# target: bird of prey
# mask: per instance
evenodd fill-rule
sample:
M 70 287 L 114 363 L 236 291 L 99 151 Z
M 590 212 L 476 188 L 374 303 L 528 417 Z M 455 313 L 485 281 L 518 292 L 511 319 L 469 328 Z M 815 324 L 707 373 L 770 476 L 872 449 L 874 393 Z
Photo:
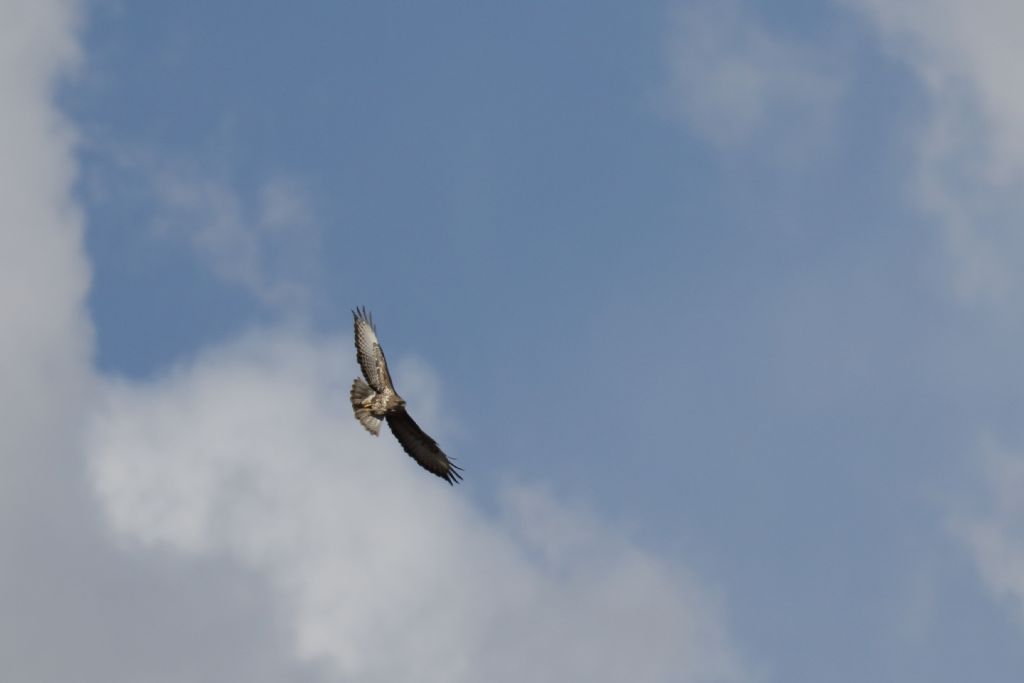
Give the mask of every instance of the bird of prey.
M 386 420 L 390 429 L 405 451 L 422 467 L 452 484 L 461 480 L 460 468 L 443 453 L 435 441 L 422 430 L 406 411 L 405 401 L 394 388 L 385 357 L 376 335 L 376 330 L 370 314 L 365 308 L 357 308 L 353 313 L 357 359 L 365 379 L 355 378 L 351 389 L 350 397 L 356 419 L 374 436 L 379 435 L 381 420 Z

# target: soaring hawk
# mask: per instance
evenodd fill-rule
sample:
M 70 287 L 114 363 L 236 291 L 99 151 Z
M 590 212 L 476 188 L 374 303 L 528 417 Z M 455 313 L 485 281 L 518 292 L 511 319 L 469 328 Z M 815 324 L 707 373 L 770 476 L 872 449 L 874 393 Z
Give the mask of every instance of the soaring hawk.
M 369 313 L 365 308 L 357 308 L 353 313 L 357 359 L 366 380 L 355 378 L 351 389 L 350 396 L 356 419 L 374 436 L 379 435 L 381 420 L 386 420 L 392 432 L 406 452 L 424 468 L 452 484 L 461 480 L 460 468 L 443 453 L 435 441 L 422 430 L 406 411 L 404 399 L 399 396 L 394 388 L 385 357 L 376 335 L 375 326 Z

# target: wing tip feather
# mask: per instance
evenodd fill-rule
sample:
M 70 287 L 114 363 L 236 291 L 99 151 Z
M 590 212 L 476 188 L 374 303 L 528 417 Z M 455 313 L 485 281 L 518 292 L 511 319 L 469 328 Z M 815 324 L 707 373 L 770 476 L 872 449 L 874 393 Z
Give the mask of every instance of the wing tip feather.
M 357 323 L 361 321 L 366 323 L 376 332 L 371 312 L 364 306 L 358 306 L 352 311 L 354 322 Z
M 442 477 L 452 486 L 457 483 L 461 483 L 463 476 L 461 473 L 462 469 L 453 461 L 449 459 L 449 467 L 447 471 Z

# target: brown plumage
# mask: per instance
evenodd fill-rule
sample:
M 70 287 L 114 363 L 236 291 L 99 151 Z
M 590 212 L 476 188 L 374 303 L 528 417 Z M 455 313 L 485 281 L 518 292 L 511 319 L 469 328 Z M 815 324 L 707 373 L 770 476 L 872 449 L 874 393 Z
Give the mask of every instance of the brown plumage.
M 374 436 L 379 435 L 381 419 L 386 420 L 390 429 L 405 451 L 424 468 L 452 484 L 461 480 L 460 468 L 443 453 L 435 441 L 422 430 L 405 410 L 405 401 L 395 391 L 384 354 L 376 335 L 375 326 L 369 313 L 363 308 L 357 308 L 353 313 L 357 359 L 365 379 L 355 379 L 350 393 L 350 397 L 356 419 Z

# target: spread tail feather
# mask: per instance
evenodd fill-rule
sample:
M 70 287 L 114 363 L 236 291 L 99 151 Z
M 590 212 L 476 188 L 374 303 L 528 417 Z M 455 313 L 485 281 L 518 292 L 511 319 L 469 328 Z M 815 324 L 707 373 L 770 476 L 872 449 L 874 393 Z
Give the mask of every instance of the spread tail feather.
M 363 425 L 365 429 L 375 436 L 379 435 L 381 420 L 373 416 L 363 403 L 375 393 L 364 380 L 358 378 L 354 380 L 350 393 L 350 398 L 356 419 Z

